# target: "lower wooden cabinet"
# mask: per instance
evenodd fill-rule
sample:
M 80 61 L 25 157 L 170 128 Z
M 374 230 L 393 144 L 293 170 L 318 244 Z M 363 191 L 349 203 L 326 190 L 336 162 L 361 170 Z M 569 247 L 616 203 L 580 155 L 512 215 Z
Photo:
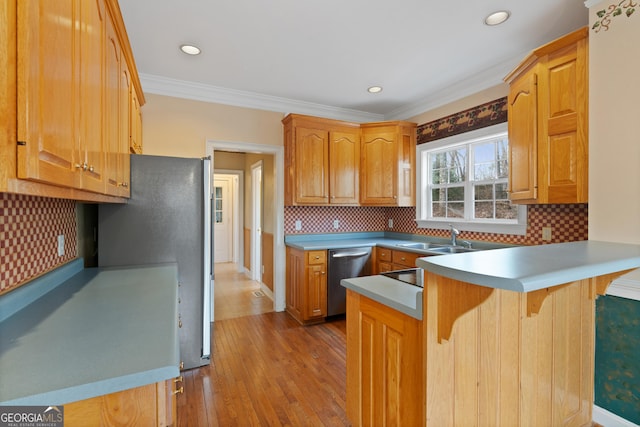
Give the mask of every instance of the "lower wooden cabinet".
M 347 289 L 347 415 L 353 426 L 418 426 L 424 424 L 424 383 L 422 322 L 352 291 Z
M 148 426 L 167 427 L 176 425 L 176 391 L 174 391 L 176 379 L 157 383 L 92 398 L 64 405 L 64 419 L 66 427 L 105 426 Z M 178 392 L 183 391 L 180 385 Z
M 286 253 L 287 264 L 286 281 L 286 311 L 302 324 L 322 322 L 327 314 L 327 250 L 311 251 L 301 251 L 287 246 Z
M 375 264 L 377 269 L 376 272 L 381 273 L 389 271 L 406 269 L 411 268 L 415 268 L 417 259 L 428 255 L 412 252 L 395 250 L 384 248 L 376 248 L 376 253 Z

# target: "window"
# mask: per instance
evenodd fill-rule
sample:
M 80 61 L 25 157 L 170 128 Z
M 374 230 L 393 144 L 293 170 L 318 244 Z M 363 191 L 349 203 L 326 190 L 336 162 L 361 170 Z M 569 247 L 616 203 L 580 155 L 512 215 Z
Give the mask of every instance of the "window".
M 504 123 L 444 139 L 432 143 L 422 144 L 417 147 L 418 215 L 418 227 L 444 229 L 451 224 L 462 230 L 525 235 L 526 231 L 526 206 L 512 205 L 508 198 L 508 146 L 507 127 Z

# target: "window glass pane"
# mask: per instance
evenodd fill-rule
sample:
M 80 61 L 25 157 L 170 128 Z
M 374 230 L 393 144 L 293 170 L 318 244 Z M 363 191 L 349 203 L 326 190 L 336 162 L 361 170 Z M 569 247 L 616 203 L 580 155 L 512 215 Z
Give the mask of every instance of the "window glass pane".
M 464 187 L 449 187 L 447 193 L 447 200 L 450 201 L 464 201 Z
M 433 171 L 432 178 L 432 182 L 433 184 L 437 184 L 446 183 L 447 181 L 447 169 L 434 169 Z
M 217 187 L 219 186 L 215 187 L 215 197 L 217 198 L 221 198 L 222 196 L 222 187 Z
M 508 172 L 509 172 L 508 168 L 508 164 L 507 160 L 502 160 L 497 162 L 497 169 L 496 178 L 500 179 L 504 178 L 508 178 Z
M 475 181 L 483 181 L 488 180 L 495 179 L 495 163 L 481 163 L 475 165 L 474 176 Z
M 215 215 L 215 219 L 216 223 L 222 223 L 222 212 L 216 212 Z
M 496 219 L 517 219 L 518 215 L 517 214 L 517 205 L 513 205 L 508 201 L 496 201 Z
M 507 183 L 496 183 L 495 188 L 495 193 L 496 191 L 495 198 L 497 200 L 506 200 L 508 199 L 508 195 L 507 188 L 508 187 Z
M 479 144 L 474 145 L 474 160 L 476 164 L 481 163 L 491 163 L 495 162 L 495 145 L 494 141 L 489 143 Z
M 464 203 L 462 202 L 452 202 L 447 204 L 447 217 L 450 218 L 464 218 Z
M 500 140 L 496 142 L 496 150 L 497 160 L 507 162 L 508 158 L 508 139 L 505 138 Z
M 446 203 L 440 202 L 433 202 L 432 205 L 432 216 L 436 218 L 445 218 L 446 216 Z
M 494 209 L 492 200 L 487 202 L 475 202 L 475 206 L 474 213 L 475 218 L 486 218 L 490 219 L 494 218 Z
M 493 200 L 493 185 L 491 184 L 486 184 L 484 185 L 478 185 L 474 186 L 474 188 L 475 192 L 474 197 L 476 201 L 485 200 Z

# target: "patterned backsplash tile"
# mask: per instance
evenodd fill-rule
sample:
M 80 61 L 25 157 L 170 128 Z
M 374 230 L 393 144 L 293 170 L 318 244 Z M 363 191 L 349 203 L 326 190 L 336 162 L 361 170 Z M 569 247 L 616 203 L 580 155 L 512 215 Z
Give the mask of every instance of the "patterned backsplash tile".
M 356 232 L 370 232 L 389 231 L 445 238 L 449 236 L 448 230 L 418 229 L 415 222 L 416 212 L 415 208 L 369 207 L 325 207 L 285 206 L 285 234 L 341 233 Z M 472 232 L 461 232 L 460 239 L 476 241 L 486 241 L 509 244 L 530 245 L 588 240 L 588 204 L 572 204 L 570 205 L 530 205 L 528 209 L 528 221 L 527 232 L 525 236 Z M 552 227 L 552 241 L 542 241 L 542 227 Z M 295 220 L 301 221 L 301 230 L 295 230 Z M 389 218 L 393 220 L 393 229 L 387 227 Z M 337 219 L 339 223 L 339 228 L 335 229 L 332 224 Z
M 58 199 L 0 193 L 0 294 L 10 290 L 29 280 L 73 259 L 77 256 L 77 237 L 76 204 L 71 200 Z M 64 235 L 64 256 L 58 256 L 57 247 L 58 235 Z

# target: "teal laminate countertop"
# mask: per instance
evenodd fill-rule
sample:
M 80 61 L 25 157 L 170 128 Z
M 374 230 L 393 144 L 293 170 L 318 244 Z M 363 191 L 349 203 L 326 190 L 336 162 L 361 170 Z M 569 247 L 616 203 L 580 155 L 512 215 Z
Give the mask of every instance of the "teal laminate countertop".
M 59 405 L 141 386 L 173 378 L 179 376 L 178 306 L 177 265 L 164 265 L 81 270 L 17 312 L 11 313 L 0 324 L 0 405 Z M 19 288 L 2 297 L 8 297 Z
M 537 246 L 528 246 L 423 258 L 417 260 L 418 267 L 445 277 L 482 286 L 521 292 L 528 292 L 588 278 L 634 269 L 640 267 L 640 245 L 595 241 L 576 242 L 552 244 Z
M 341 279 L 342 286 L 355 292 L 410 316 L 422 321 L 423 307 L 423 288 L 380 275 L 375 275 L 355 278 Z

